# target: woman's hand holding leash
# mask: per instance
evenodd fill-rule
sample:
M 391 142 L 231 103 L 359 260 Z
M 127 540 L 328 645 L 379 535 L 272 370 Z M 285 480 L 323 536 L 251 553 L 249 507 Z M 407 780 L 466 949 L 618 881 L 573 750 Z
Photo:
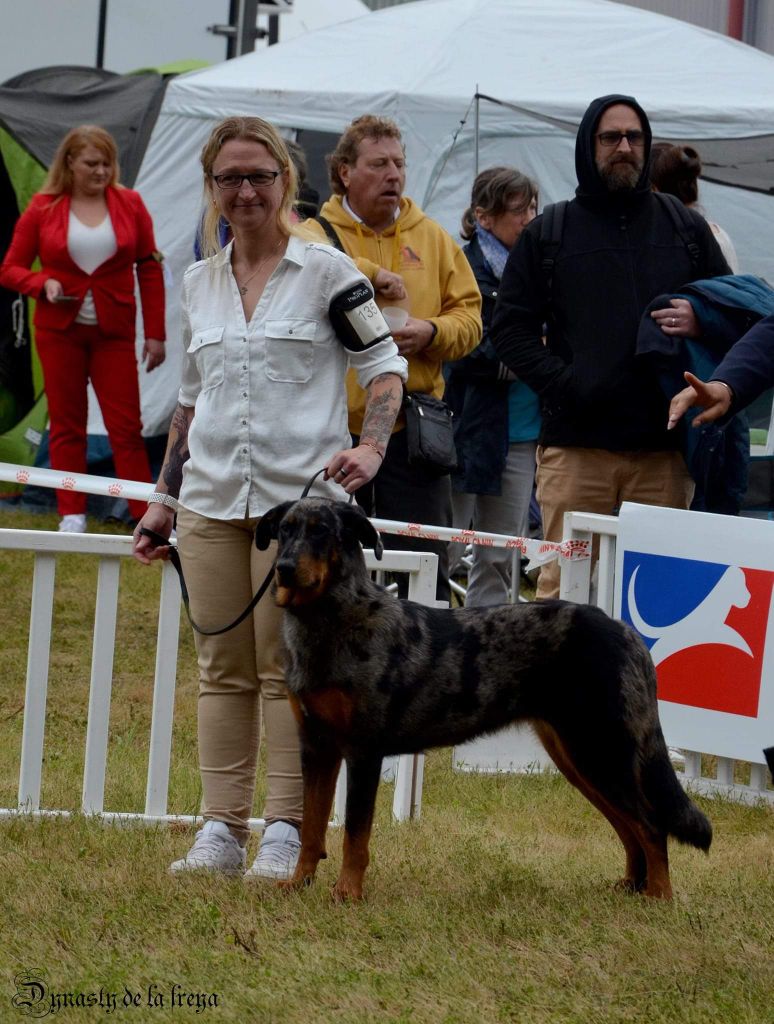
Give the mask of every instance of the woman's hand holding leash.
M 331 458 L 325 468 L 324 479 L 332 479 L 341 486 L 348 494 L 352 494 L 371 480 L 377 474 L 383 457 L 375 445 L 363 443 L 355 448 L 339 451 Z
M 132 556 L 142 563 L 148 565 L 157 559 L 166 560 L 169 555 L 169 545 L 161 546 L 151 538 L 141 533 L 143 529 L 147 530 L 161 538 L 168 539 L 173 529 L 174 515 L 174 510 L 162 504 L 152 504 L 134 529 Z

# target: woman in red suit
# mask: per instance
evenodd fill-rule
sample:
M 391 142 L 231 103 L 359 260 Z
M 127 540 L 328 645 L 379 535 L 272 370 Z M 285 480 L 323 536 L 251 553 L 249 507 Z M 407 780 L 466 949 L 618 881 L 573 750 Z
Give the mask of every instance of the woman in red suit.
M 140 403 L 136 352 L 135 268 L 140 290 L 145 338 L 142 359 L 149 372 L 164 361 L 164 289 L 160 255 L 156 250 L 151 218 L 138 193 L 120 185 L 116 143 L 110 134 L 98 126 L 81 126 L 70 130 L 59 146 L 43 186 L 20 218 L 0 271 L 0 285 L 35 298 L 36 345 L 43 369 L 50 416 L 50 455 L 52 468 L 78 473 L 86 472 L 87 382 L 91 380 L 100 405 L 119 476 L 130 480 L 151 481 L 150 467 L 141 434 Z M 85 532 L 86 494 L 58 490 L 60 531 Z M 146 509 L 145 502 L 129 501 L 130 515 L 138 519 Z M 41 269 L 30 270 L 37 257 Z

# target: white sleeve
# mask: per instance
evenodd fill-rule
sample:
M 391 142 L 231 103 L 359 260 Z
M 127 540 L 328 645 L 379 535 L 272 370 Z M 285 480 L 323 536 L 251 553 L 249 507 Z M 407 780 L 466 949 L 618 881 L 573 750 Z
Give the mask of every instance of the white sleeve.
M 201 388 L 201 379 L 194 358 L 188 353 L 192 337 L 192 332 L 188 308 L 187 280 L 184 276 L 181 303 L 181 341 L 183 345 L 181 384 L 178 396 L 178 403 L 185 407 L 194 407 Z
M 404 382 L 408 378 L 408 364 L 400 354 L 392 337 L 388 336 L 374 343 L 369 343 L 367 337 L 362 348 L 354 349 L 346 346 L 346 352 L 349 364 L 356 372 L 359 385 L 365 390 L 374 378 L 382 374 L 391 373 L 397 374 Z M 336 265 L 330 279 L 331 285 L 329 301 L 349 289 L 358 289 L 364 285 L 372 296 L 373 292 L 371 284 L 357 268 L 351 259 L 343 253 L 335 251 Z M 377 314 L 381 321 L 381 313 L 376 309 Z M 374 300 L 370 299 L 368 303 L 374 305 Z

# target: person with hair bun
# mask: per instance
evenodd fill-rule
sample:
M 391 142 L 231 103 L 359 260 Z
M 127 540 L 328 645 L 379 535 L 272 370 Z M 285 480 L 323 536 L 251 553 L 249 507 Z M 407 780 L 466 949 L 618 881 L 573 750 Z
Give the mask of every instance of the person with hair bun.
M 0 285 L 37 299 L 34 319 L 36 348 L 42 364 L 50 421 L 50 456 L 52 468 L 73 473 L 87 472 L 87 385 L 90 380 L 97 395 L 119 477 L 142 482 L 151 480 L 150 466 L 142 435 L 136 350 L 135 271 L 139 285 L 145 338 L 141 358 L 149 372 L 165 360 L 165 306 L 161 255 L 156 249 L 151 218 L 138 192 L 120 186 L 117 146 L 110 133 L 97 125 L 81 125 L 70 130 L 59 145 L 42 188 L 19 219 L 0 271 Z M 56 493 L 62 533 L 86 531 L 86 494 L 63 490 Z M 129 513 L 136 518 L 143 514 L 145 502 L 129 500 Z M 41 269 L 30 269 L 37 257 Z
M 666 141 L 653 144 L 651 160 L 651 182 L 654 190 L 676 196 L 687 207 L 696 207 L 698 212 L 702 212 L 698 202 L 698 180 L 702 170 L 701 160 L 698 152 L 692 146 L 673 144 Z M 723 228 L 705 217 L 729 266 L 734 274 L 739 274 L 739 261 L 731 239 Z
M 232 117 L 215 126 L 201 154 L 206 210 L 201 235 L 204 258 L 189 267 L 183 278 L 182 339 L 185 349 L 181 386 L 160 478 L 134 538 L 134 556 L 145 565 L 170 553 L 141 530 L 169 538 L 177 511 L 177 539 L 194 621 L 204 630 L 220 630 L 237 619 L 272 568 L 277 543 L 260 552 L 253 543 L 256 524 L 274 506 L 299 498 L 306 484 L 324 467 L 314 491 L 341 500 L 371 480 L 379 470 L 400 404 L 407 370 L 365 279 L 348 257 L 331 246 L 302 240 L 291 219 L 297 179 L 286 145 L 272 125 L 258 117 Z M 262 843 L 247 878 L 289 879 L 299 856 L 303 798 L 299 737 L 285 682 L 280 609 L 267 594 L 244 621 L 218 635 L 195 634 L 200 674 L 198 737 L 204 823 L 187 855 L 170 866 L 174 874 L 200 869 L 240 877 L 245 871 L 261 729 L 264 722 L 267 780 Z M 345 377 L 351 367 L 367 397 L 360 442 L 353 448 L 348 428 Z M 220 220 L 226 220 L 233 240 L 222 246 Z
M 538 396 L 503 365 L 492 348 L 489 330 L 500 282 L 508 255 L 524 229 L 537 215 L 538 189 L 535 182 L 512 167 L 492 167 L 481 172 L 473 183 L 470 205 L 462 218 L 461 236 L 469 243 L 463 249 L 476 278 L 482 297 L 483 339 L 470 355 L 447 365 L 445 399 L 452 409 L 459 466 L 452 474 L 454 525 L 460 528 L 525 536 L 529 527 L 529 509 L 536 467 L 536 443 L 541 423 Z M 466 606 L 486 606 L 508 602 L 511 583 L 512 553 L 508 550 L 475 546 L 466 599 Z

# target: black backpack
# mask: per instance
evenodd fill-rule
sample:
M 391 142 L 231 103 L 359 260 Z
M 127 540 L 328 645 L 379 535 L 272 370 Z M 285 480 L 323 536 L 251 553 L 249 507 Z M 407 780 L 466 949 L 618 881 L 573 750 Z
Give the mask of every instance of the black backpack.
M 569 200 L 563 200 L 554 204 L 550 204 L 544 208 L 540 234 L 540 245 L 542 256 L 541 264 L 546 283 L 547 294 L 551 295 L 556 257 L 561 246 L 566 212 Z M 695 223 L 685 206 L 675 197 L 668 193 L 656 192 L 654 194 L 666 209 L 677 233 L 688 253 L 694 275 L 700 276 L 702 252 L 697 240 Z

